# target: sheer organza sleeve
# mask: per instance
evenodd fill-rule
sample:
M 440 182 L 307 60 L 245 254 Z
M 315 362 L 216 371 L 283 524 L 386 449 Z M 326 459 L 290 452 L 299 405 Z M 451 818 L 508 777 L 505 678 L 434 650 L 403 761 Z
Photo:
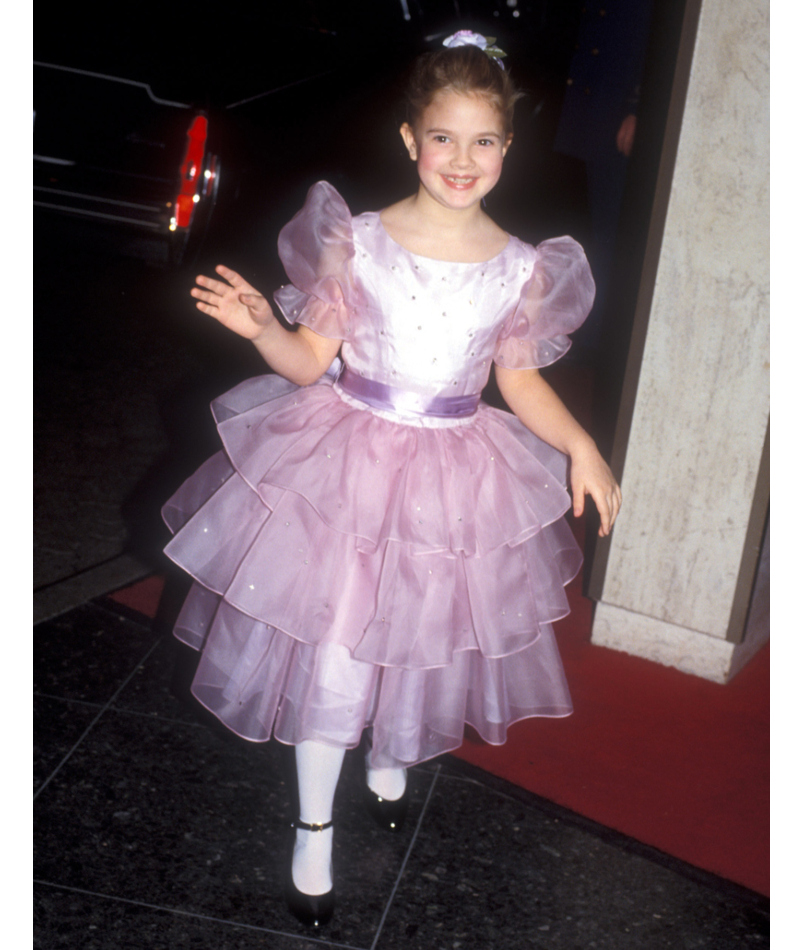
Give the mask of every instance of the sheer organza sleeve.
M 518 306 L 502 326 L 493 360 L 500 366 L 511 369 L 535 368 L 549 365 L 564 355 L 572 344 L 567 335 L 582 325 L 594 302 L 595 286 L 587 259 L 581 246 L 569 236 L 544 241 L 536 249 L 532 278 L 524 285 Z
M 323 336 L 336 339 L 347 339 L 350 333 L 346 299 L 350 278 L 353 249 L 352 217 L 346 204 L 335 188 L 326 182 L 319 182 L 310 188 L 304 206 L 280 232 L 278 240 L 278 252 L 290 282 L 275 293 L 275 300 L 289 323 L 301 323 Z

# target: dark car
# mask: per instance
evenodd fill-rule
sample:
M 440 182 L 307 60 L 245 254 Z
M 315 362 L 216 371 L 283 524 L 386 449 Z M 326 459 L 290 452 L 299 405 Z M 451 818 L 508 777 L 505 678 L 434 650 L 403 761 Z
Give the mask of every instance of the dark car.
M 221 172 L 219 157 L 209 150 L 209 116 L 187 103 L 158 98 L 148 84 L 79 68 L 38 61 L 34 63 L 34 107 L 33 170 L 34 206 L 72 215 L 108 222 L 162 237 L 169 247 L 171 259 L 176 262 L 202 237 L 216 202 Z

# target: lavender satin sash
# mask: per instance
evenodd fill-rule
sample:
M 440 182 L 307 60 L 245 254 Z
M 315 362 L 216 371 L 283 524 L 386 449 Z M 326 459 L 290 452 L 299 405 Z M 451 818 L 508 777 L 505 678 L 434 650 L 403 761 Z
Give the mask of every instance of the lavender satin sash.
M 390 386 L 386 384 L 364 378 L 345 367 L 337 381 L 343 391 L 374 408 L 391 411 L 401 415 L 430 416 L 440 418 L 453 418 L 470 416 L 476 413 L 481 394 L 451 397 L 447 396 L 425 396 Z

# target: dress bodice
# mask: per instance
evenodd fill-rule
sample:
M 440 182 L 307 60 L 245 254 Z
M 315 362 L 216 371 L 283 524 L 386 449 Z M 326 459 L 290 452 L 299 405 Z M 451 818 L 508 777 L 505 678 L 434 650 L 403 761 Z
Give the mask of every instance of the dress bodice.
M 484 263 L 458 263 L 415 255 L 390 238 L 377 211 L 353 216 L 334 187 L 321 181 L 310 190 L 305 206 L 280 233 L 279 252 L 292 284 L 281 288 L 274 296 L 289 322 L 300 322 L 322 335 L 342 340 L 342 360 L 351 370 L 371 380 L 421 395 L 464 396 L 479 393 L 487 383 L 492 362 L 514 369 L 542 366 L 554 361 L 570 347 L 566 334 L 581 325 L 591 306 L 595 287 L 582 249 L 571 237 L 556 238 L 534 247 L 511 236 L 504 250 Z
M 533 250 L 513 237 L 498 255 L 484 263 L 454 263 L 422 257 L 407 251 L 389 236 L 377 213 L 366 213 L 353 219 L 354 255 L 352 265 L 355 294 L 351 311 L 353 336 L 343 344 L 342 355 L 345 364 L 359 374 L 396 387 L 419 393 L 459 396 L 479 393 L 486 384 L 502 324 L 510 316 L 533 269 Z

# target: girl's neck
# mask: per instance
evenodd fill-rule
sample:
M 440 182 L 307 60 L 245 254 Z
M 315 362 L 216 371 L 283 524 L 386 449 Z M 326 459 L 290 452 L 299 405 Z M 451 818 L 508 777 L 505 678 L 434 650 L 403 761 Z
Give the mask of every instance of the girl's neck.
M 421 187 L 416 194 L 382 211 L 380 215 L 384 227 L 391 238 L 408 250 L 418 255 L 451 262 L 478 263 L 488 260 L 500 253 L 508 242 L 508 235 L 493 222 L 478 205 L 463 209 L 450 209 L 438 203 Z

